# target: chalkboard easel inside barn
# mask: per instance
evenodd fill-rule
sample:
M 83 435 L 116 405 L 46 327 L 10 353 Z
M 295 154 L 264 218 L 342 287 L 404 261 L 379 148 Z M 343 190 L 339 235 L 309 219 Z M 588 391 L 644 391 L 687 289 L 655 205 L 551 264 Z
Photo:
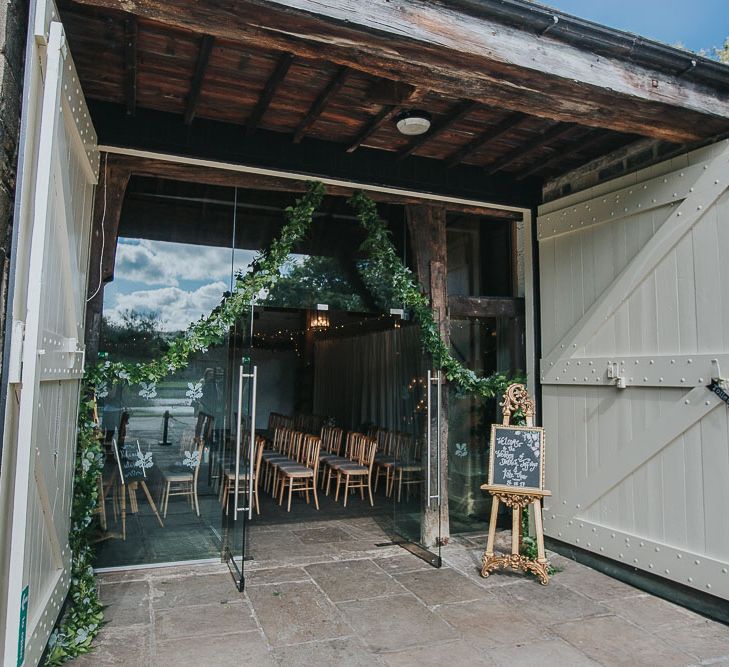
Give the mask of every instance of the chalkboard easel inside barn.
M 503 416 L 502 425 L 492 425 L 491 444 L 489 458 L 488 483 L 480 486 L 493 496 L 487 546 L 483 556 L 481 576 L 486 577 L 497 568 L 509 568 L 534 573 L 545 586 L 549 583 L 548 562 L 545 555 L 542 519 L 542 499 L 552 493 L 544 489 L 544 429 L 533 426 L 534 414 L 534 404 L 523 385 L 513 384 L 507 388 L 502 404 Z M 512 509 L 512 554 L 494 554 L 494 542 L 500 502 Z M 522 509 L 533 504 L 535 536 L 537 544 L 537 559 L 532 559 L 520 554 Z M 517 413 L 523 414 L 527 426 L 511 425 L 511 417 Z

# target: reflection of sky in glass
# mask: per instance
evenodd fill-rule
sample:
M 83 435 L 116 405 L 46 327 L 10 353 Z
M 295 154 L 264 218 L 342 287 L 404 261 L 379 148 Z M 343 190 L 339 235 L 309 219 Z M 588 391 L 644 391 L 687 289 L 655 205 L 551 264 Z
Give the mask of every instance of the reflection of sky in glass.
M 231 267 L 245 271 L 257 253 L 253 251 L 236 249 L 235 261 L 231 264 L 231 249 L 169 242 L 120 238 L 118 243 L 114 281 L 105 287 L 104 314 L 110 321 L 119 322 L 124 311 L 133 310 L 148 313 L 157 313 L 162 320 L 161 331 L 182 331 L 192 322 L 207 314 L 219 303 L 223 293 L 231 287 Z

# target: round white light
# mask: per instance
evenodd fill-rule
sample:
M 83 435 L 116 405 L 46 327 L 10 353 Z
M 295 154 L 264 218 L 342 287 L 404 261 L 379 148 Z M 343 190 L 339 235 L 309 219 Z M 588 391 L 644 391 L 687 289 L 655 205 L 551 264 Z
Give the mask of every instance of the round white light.
M 404 114 L 397 119 L 396 124 L 398 131 L 404 135 L 411 136 L 421 135 L 427 132 L 431 125 L 430 118 L 425 114 L 413 113 Z

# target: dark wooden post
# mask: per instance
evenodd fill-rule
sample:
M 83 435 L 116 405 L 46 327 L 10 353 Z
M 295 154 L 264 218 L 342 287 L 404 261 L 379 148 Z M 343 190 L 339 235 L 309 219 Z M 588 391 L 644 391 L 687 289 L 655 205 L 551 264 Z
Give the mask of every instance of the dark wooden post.
M 406 207 L 406 214 L 412 251 L 418 280 L 431 301 L 432 310 L 441 335 L 449 346 L 450 330 L 447 307 L 446 213 L 442 206 L 411 205 Z M 449 536 L 448 485 L 448 394 L 444 384 L 441 402 L 442 407 L 440 441 L 440 484 L 441 492 L 440 515 L 426 503 L 421 530 L 421 539 L 426 546 L 435 546 L 439 537 L 445 541 Z M 434 457 L 432 463 L 434 476 L 437 463 Z
M 104 286 L 113 276 L 119 224 L 124 197 L 131 172 L 127 166 L 116 165 L 113 156 L 106 156 L 102 163 L 99 181 L 96 187 L 92 225 L 92 232 L 88 276 L 87 299 L 85 329 L 85 340 L 87 364 L 94 363 L 98 354 L 103 307 Z

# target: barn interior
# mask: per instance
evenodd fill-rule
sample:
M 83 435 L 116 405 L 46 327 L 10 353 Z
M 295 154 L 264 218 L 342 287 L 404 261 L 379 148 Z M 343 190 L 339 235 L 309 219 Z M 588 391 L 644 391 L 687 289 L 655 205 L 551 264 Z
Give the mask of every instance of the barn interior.
M 420 411 L 429 363 L 417 352 L 417 328 L 362 280 L 361 234 L 345 199 L 363 183 L 377 202 L 399 254 L 440 309 L 437 320 L 459 359 L 475 373 L 535 371 L 528 328 L 539 326 L 533 303 L 532 214 L 549 180 L 551 196 L 567 195 L 572 185 L 559 177 L 586 164 L 604 179 L 709 142 L 729 131 L 706 89 L 726 75 L 706 60 L 562 15 L 532 3 L 482 3 L 460 0 L 447 10 L 451 29 L 432 19 L 428 6 L 413 6 L 408 26 L 385 1 L 362 7 L 345 20 L 329 6 L 291 8 L 277 2 L 240 2 L 233 16 L 223 3 L 211 2 L 198 13 L 182 2 L 111 0 L 62 1 L 60 11 L 103 154 L 95 211 L 92 257 L 87 324 L 87 352 L 144 359 L 184 326 L 179 322 L 140 318 L 123 321 L 119 297 L 144 291 L 131 280 L 144 253 L 165 257 L 152 291 L 166 290 L 167 302 L 189 303 L 189 294 L 215 284 L 220 299 L 255 252 L 265 247 L 284 223 L 284 211 L 313 177 L 324 181 L 328 196 L 308 237 L 288 263 L 288 276 L 305 273 L 318 290 L 271 290 L 223 343 L 194 359 L 188 374 L 126 396 L 109 387 L 108 413 L 131 407 L 125 439 L 142 457 L 152 451 L 155 466 L 183 464 L 190 430 L 195 437 L 202 388 L 212 377 L 222 405 L 203 451 L 200 518 L 185 495 L 170 499 L 167 516 L 158 519 L 141 489 L 121 540 L 118 520 L 99 544 L 100 567 L 218 557 L 228 521 L 220 500 L 221 472 L 238 430 L 237 396 L 243 374 L 260 369 L 260 400 L 253 428 L 270 436 L 270 414 L 335 421 L 345 429 L 400 431 L 406 419 L 415 442 L 428 430 Z M 439 517 L 445 535 L 484 522 L 486 507 L 478 488 L 485 461 L 484 426 L 495 419 L 495 405 L 477 406 L 467 398 L 448 395 L 443 448 L 449 499 Z M 324 352 L 359 344 L 355 355 L 378 337 L 390 337 L 392 354 L 413 347 L 412 359 L 397 373 L 362 371 L 379 395 L 392 397 L 370 406 L 351 384 L 327 395 L 322 386 L 343 378 L 323 378 Z M 346 511 L 380 513 L 407 540 L 423 541 L 423 475 L 401 499 L 380 487 L 373 507 L 354 495 Z M 308 521 L 341 513 L 343 504 L 323 495 L 321 511 L 297 497 L 291 511 Z M 252 527 L 286 511 L 262 492 L 260 521 L 253 511 Z M 430 129 L 421 135 L 403 134 L 397 124 L 411 117 L 424 118 Z M 138 314 L 154 315 L 153 302 L 136 295 Z M 539 55 L 512 46 L 516 38 L 533 44 Z M 613 68 L 609 87 L 600 76 L 602 67 Z M 432 261 L 448 266 L 442 276 L 432 271 Z M 149 496 L 159 511 L 162 488 Z M 200 315 L 191 305 L 175 312 Z M 613 153 L 621 159 L 594 166 Z M 161 253 L 174 244 L 179 255 Z M 329 295 L 321 298 L 322 275 Z

